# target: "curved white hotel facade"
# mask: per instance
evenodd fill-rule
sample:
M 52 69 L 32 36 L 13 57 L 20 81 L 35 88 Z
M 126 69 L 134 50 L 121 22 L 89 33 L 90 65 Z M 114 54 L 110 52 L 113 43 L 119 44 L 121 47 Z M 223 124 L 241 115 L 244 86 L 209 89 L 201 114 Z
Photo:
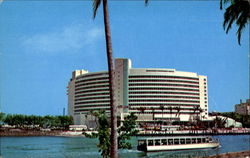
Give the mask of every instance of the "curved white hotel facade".
M 122 59 L 120 58 L 115 60 L 115 96 L 116 104 L 119 108 L 118 110 L 121 115 L 128 112 L 133 112 L 137 114 L 139 121 L 167 120 L 188 121 L 195 117 L 199 117 L 205 119 L 208 117 L 208 103 L 207 80 L 207 76 L 197 75 L 197 73 L 177 71 L 173 69 L 145 68 L 132 68 L 130 59 Z M 107 71 L 95 72 L 89 72 L 85 70 L 77 70 L 72 73 L 72 77 L 68 85 L 68 114 L 74 117 L 75 124 L 84 124 L 90 111 L 103 109 L 109 111 L 109 92 L 108 73 Z

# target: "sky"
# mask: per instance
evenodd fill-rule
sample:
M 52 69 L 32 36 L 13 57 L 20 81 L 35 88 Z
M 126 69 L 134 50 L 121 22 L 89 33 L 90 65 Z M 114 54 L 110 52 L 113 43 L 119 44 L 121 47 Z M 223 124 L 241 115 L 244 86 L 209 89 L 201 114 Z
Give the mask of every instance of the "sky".
M 0 5 L 0 95 L 0 110 L 5 113 L 10 114 L 43 115 L 63 115 L 63 108 L 67 108 L 67 85 L 71 77 L 72 71 L 83 69 L 93 72 L 107 70 L 107 63 L 103 22 L 102 7 L 98 10 L 95 20 L 93 20 L 92 1 L 3 1 Z M 249 96 L 249 67 L 248 63 L 249 30 L 245 29 L 242 36 L 242 45 L 238 46 L 235 25 L 227 35 L 223 29 L 223 12 L 219 8 L 219 1 L 149 1 L 149 5 L 145 6 L 143 0 L 133 1 L 114 1 L 109 1 L 109 11 L 114 58 L 131 58 L 133 68 L 167 68 L 197 73 L 208 77 L 208 91 L 209 111 L 234 111 L 234 105 L 239 103 L 241 98 L 244 102 Z

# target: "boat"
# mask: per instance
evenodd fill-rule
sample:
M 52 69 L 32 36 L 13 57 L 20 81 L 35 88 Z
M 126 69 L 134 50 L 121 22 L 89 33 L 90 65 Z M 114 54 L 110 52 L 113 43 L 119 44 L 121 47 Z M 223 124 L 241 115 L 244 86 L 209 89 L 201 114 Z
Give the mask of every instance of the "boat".
M 219 141 L 216 139 L 211 138 L 213 137 L 207 136 L 170 136 L 168 137 L 154 137 L 142 138 L 138 138 L 138 143 L 137 150 L 146 152 L 163 151 L 183 150 L 188 150 L 205 149 L 209 149 L 218 148 L 220 145 Z

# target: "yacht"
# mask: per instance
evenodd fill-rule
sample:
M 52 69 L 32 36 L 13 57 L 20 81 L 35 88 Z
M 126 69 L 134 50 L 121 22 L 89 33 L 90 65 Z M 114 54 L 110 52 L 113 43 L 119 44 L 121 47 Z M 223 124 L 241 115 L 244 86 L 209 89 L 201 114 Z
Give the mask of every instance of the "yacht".
M 216 139 L 211 138 L 213 137 L 207 136 L 171 136 L 167 137 L 157 137 L 139 138 L 138 140 L 138 144 L 137 149 L 140 151 L 150 152 L 159 151 L 163 151 L 182 150 L 190 150 L 203 149 L 218 148 L 220 145 L 219 141 Z

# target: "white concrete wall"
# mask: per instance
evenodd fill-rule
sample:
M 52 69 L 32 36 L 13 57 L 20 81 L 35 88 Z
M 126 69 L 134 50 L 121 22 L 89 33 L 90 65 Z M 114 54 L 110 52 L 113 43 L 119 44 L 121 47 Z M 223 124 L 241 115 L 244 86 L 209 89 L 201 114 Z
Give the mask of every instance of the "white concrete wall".
M 203 117 L 205 117 L 200 119 L 204 119 L 208 118 L 208 86 L 207 77 L 205 76 L 199 76 L 199 82 L 200 98 L 200 106 L 203 111 L 200 116 Z

